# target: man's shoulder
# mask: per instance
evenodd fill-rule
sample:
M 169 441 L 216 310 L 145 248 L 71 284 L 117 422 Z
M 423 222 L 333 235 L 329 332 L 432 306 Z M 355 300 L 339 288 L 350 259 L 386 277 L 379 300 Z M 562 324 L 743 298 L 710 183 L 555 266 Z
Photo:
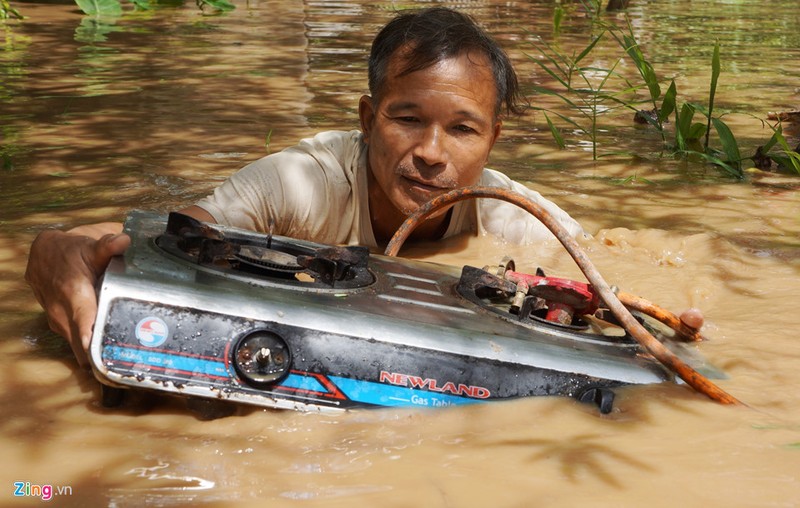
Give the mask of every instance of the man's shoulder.
M 357 130 L 351 131 L 327 131 L 321 132 L 312 137 L 303 139 L 299 143 L 280 152 L 270 162 L 282 167 L 279 171 L 296 171 L 299 167 L 311 171 L 321 171 L 331 176 L 340 174 L 349 180 L 357 174 L 360 166 L 365 160 L 364 155 L 366 148 L 361 132 Z
M 294 180 L 301 174 L 313 175 L 336 174 L 349 175 L 357 172 L 358 165 L 366 146 L 363 142 L 362 134 L 357 130 L 351 131 L 325 131 L 308 138 L 304 138 L 297 143 L 278 152 L 267 155 L 248 164 L 240 173 L 244 175 L 259 175 L 263 178 L 290 178 Z
M 503 187 L 511 187 L 514 181 L 506 175 L 496 170 L 488 168 L 484 168 L 480 181 L 480 185 Z
M 286 150 L 299 150 L 311 152 L 317 152 L 324 151 L 334 155 L 346 155 L 361 150 L 363 146 L 363 138 L 362 133 L 358 130 L 345 131 L 335 130 L 319 132 L 312 137 L 303 139 L 295 146 Z

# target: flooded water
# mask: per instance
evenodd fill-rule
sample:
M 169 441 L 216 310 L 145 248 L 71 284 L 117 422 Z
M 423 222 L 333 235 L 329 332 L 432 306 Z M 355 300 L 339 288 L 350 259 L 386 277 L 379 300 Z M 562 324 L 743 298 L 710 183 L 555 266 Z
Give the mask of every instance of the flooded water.
M 707 341 L 696 348 L 730 376 L 719 384 L 748 407 L 722 407 L 680 385 L 622 389 L 609 416 L 567 399 L 543 398 L 445 409 L 360 411 L 332 416 L 254 409 L 206 422 L 180 403 L 164 398 L 141 398 L 121 411 L 101 408 L 94 378 L 77 368 L 66 345 L 48 330 L 42 313 L 22 277 L 29 244 L 41 229 L 123 218 L 133 208 L 167 211 L 193 203 L 243 164 L 321 130 L 356 128 L 356 101 L 366 88 L 365 57 L 373 32 L 393 15 L 394 3 L 249 1 L 224 16 L 202 16 L 191 2 L 94 25 L 67 2 L 14 3 L 28 18 L 1 24 L 0 80 L 0 407 L 0 506 L 38 505 L 42 497 L 14 497 L 15 482 L 70 488 L 55 499 L 57 506 L 225 505 L 256 506 L 800 506 L 800 342 L 794 317 L 800 292 L 800 176 L 751 172 L 743 183 L 731 180 L 711 166 L 660 155 L 663 143 L 653 131 L 633 127 L 629 112 L 600 117 L 599 153 L 626 152 L 592 161 L 588 138 L 567 133 L 568 150 L 558 150 L 540 113 L 509 123 L 491 164 L 534 187 L 574 215 L 593 236 L 584 246 L 608 281 L 676 311 L 695 305 L 705 313 Z M 747 155 L 772 134 L 760 121 L 769 112 L 800 107 L 800 17 L 794 0 L 654 1 L 631 0 L 631 24 L 660 77 L 675 77 L 680 100 L 706 104 L 714 40 L 721 41 L 722 70 L 716 101 Z M 528 58 L 537 35 L 553 43 L 552 2 L 486 1 L 454 3 L 484 22 L 512 53 L 524 85 L 553 84 Z M 580 273 L 555 245 L 528 250 L 478 238 L 425 255 L 453 265 L 490 263 L 509 253 L 526 269 L 541 265 L 551 274 L 578 277 Z M 584 48 L 590 20 L 575 12 L 564 21 L 558 43 L 565 54 Z M 601 47 L 591 65 L 609 68 L 620 54 L 611 43 Z M 786 126 L 790 145 L 797 146 L 797 133 Z M 602 15 L 605 21 L 625 22 L 622 15 Z M 555 100 L 532 97 L 536 104 L 556 104 Z M 629 61 L 619 69 L 633 78 Z

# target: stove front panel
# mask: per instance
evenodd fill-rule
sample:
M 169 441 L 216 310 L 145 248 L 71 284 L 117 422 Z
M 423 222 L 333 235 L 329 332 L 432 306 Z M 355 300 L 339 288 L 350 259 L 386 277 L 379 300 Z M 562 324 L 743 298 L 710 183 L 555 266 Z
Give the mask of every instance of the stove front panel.
M 422 348 L 385 343 L 372 339 L 353 337 L 274 322 L 255 320 L 188 308 L 119 297 L 110 302 L 100 344 L 101 365 L 96 368 L 111 384 L 153 389 L 179 394 L 232 400 L 269 407 L 308 407 L 336 409 L 382 406 L 418 406 L 437 407 L 513 397 L 540 395 L 574 395 L 592 387 L 609 386 L 615 384 L 589 377 Z M 283 342 L 291 357 L 274 383 L 255 383 L 244 374 L 236 348 L 250 337 L 265 333 Z

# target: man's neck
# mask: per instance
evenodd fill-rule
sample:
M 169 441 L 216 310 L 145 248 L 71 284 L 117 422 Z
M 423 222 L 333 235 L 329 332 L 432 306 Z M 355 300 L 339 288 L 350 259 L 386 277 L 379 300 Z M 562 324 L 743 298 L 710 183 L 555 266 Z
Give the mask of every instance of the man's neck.
M 369 214 L 375 240 L 381 245 L 387 244 L 397 230 L 407 218 L 404 214 L 392 206 L 386 206 L 389 202 L 389 198 L 385 195 L 370 172 L 368 173 Z M 445 214 L 429 219 L 417 226 L 408 239 L 414 241 L 430 241 L 437 240 L 443 237 L 449 225 L 452 212 L 452 208 Z M 380 207 L 377 203 L 385 204 Z

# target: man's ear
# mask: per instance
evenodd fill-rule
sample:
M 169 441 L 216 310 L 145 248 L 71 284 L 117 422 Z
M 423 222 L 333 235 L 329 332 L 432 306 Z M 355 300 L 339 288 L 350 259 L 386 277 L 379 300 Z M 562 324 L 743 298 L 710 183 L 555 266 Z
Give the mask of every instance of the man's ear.
M 368 144 L 371 128 L 375 113 L 373 106 L 373 100 L 370 96 L 364 95 L 359 99 L 359 116 L 361 129 L 363 136 L 364 142 Z

